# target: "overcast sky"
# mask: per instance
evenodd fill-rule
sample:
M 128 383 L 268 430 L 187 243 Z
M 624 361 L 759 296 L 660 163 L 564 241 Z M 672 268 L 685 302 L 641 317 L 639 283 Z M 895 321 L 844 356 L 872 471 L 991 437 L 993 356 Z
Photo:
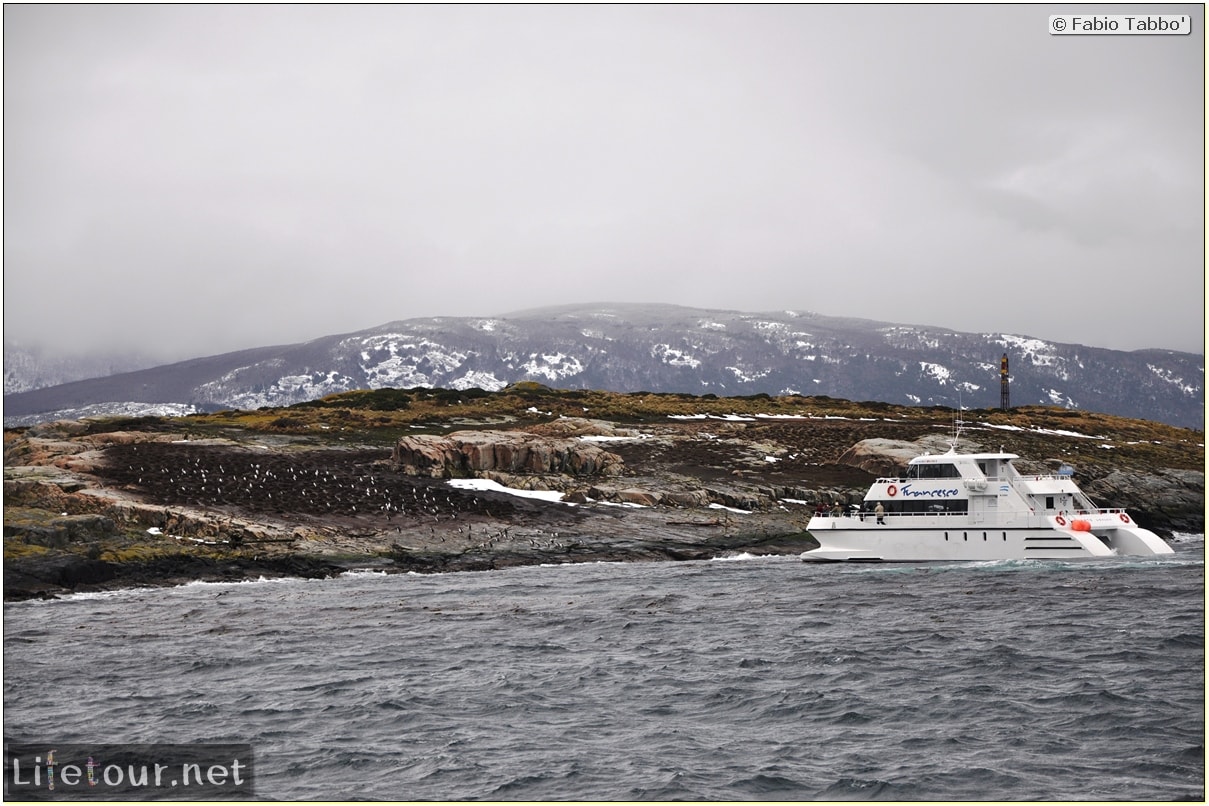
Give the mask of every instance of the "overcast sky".
M 752 311 L 784 309 L 1022 335 L 1122 349 L 1155 347 L 1204 352 L 1205 20 L 1201 6 L 1137 7 L 1194 15 L 1191 36 L 1050 36 L 1047 16 L 1080 6 L 304 6 L 9 5 L 4 8 L 4 338 L 82 352 L 133 349 L 173 359 L 300 341 L 407 318 L 442 315 L 490 316 L 537 306 L 601 301 L 655 302 Z

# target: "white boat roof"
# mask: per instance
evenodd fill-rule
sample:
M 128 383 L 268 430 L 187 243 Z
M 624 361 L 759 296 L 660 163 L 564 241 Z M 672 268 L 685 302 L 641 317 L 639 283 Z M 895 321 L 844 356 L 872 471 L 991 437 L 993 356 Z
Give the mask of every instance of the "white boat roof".
M 951 451 L 942 454 L 924 454 L 910 460 L 908 464 L 926 464 L 951 462 L 956 459 L 981 460 L 1009 460 L 1018 459 L 1019 455 L 1004 452 L 982 453 L 958 453 Z

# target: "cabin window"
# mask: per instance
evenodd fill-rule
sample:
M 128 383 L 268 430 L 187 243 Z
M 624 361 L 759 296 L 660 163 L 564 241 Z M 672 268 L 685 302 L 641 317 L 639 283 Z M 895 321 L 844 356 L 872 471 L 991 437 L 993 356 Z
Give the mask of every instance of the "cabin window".
M 968 512 L 968 501 L 964 499 L 956 500 L 932 499 L 915 500 L 891 499 L 882 501 L 886 513 L 903 514 L 928 514 L 933 515 L 964 514 Z M 868 501 L 865 505 L 866 513 L 872 512 L 876 502 Z
M 1007 539 L 1006 532 L 1004 532 L 1002 533 L 1003 541 L 1005 541 L 1006 543 Z
M 963 532 L 963 541 L 968 541 L 968 534 L 967 532 Z
M 1046 499 L 1046 506 L 1045 504 L 1047 510 L 1054 508 L 1054 496 L 1047 496 Z
M 984 530 L 983 535 L 984 542 L 987 541 L 988 537 L 987 536 L 987 531 L 986 533 Z
M 906 475 L 907 479 L 935 479 L 962 478 L 956 466 L 950 463 L 941 464 L 916 464 L 909 467 Z

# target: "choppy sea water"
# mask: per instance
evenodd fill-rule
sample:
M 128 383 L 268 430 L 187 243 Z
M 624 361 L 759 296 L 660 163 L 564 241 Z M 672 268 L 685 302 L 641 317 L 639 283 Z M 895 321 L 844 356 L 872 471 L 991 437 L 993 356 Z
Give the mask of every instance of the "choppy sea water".
M 677 563 L 593 564 L 423 576 L 360 574 L 329 580 L 193 585 L 6 604 L 4 623 L 4 734 L 10 742 L 251 743 L 255 749 L 257 796 L 271 799 L 502 800 L 1203 800 L 1205 763 L 1204 541 L 1198 536 L 1178 541 L 1175 557 L 1086 563 L 1008 562 L 937 565 L 826 565 L 782 557 Z

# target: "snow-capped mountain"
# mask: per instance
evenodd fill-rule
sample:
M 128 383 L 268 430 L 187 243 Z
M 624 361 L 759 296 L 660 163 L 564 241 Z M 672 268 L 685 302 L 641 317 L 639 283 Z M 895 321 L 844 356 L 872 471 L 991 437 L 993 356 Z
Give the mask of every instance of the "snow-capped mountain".
M 745 313 L 656 305 L 574 305 L 520 312 L 494 318 L 442 317 L 396 321 L 373 329 L 286 346 L 259 348 L 5 396 L 5 424 L 87 413 L 99 405 L 155 404 L 200 409 L 282 406 L 352 389 L 430 387 L 496 390 L 516 381 L 533 380 L 553 387 L 730 395 L 795 393 L 898 403 L 994 408 L 1000 403 L 999 361 L 1006 352 L 1010 363 L 1012 404 L 1054 404 L 1204 429 L 1204 356 L 1165 350 L 1122 351 L 1048 342 L 1016 334 L 956 332 L 940 328 L 828 317 L 806 312 Z

